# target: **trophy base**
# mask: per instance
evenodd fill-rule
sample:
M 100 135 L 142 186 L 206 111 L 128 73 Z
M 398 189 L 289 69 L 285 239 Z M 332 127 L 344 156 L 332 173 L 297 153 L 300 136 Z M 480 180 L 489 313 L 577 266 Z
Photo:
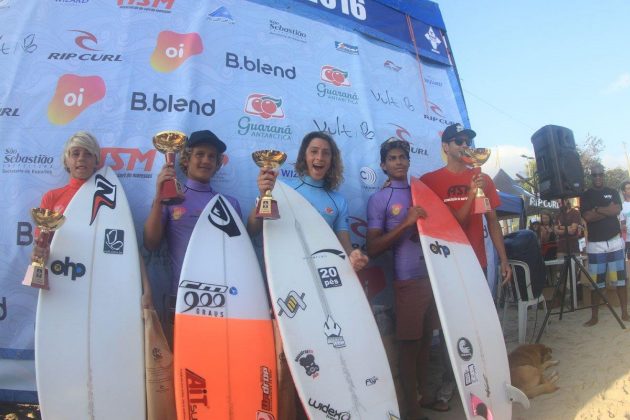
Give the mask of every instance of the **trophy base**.
M 49 290 L 48 275 L 47 269 L 44 267 L 32 265 L 29 265 L 28 269 L 22 282 L 23 285 L 27 286 L 41 289 L 45 290 Z
M 181 204 L 184 200 L 184 196 L 182 192 L 178 181 L 174 180 L 166 180 L 162 185 L 160 189 L 160 202 L 163 204 L 168 205 Z
M 275 220 L 280 218 L 280 217 L 276 200 L 271 199 L 264 197 L 259 201 L 256 212 L 255 217 L 259 219 Z
M 477 197 L 475 198 L 474 207 L 474 213 L 477 214 L 482 214 L 490 212 L 492 210 L 489 199 L 487 197 L 483 196 L 484 197 Z

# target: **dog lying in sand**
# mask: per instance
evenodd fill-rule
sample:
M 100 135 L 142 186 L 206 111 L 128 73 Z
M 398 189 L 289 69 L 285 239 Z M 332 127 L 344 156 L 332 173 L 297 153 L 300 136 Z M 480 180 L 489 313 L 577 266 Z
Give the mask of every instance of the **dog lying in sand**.
M 525 344 L 518 347 L 508 355 L 512 385 L 518 388 L 526 394 L 530 399 L 542 394 L 555 392 L 559 387 L 555 384 L 558 379 L 558 374 L 554 371 L 547 376 L 544 375 L 546 369 L 559 363 L 558 361 L 552 360 L 552 349 L 542 344 Z

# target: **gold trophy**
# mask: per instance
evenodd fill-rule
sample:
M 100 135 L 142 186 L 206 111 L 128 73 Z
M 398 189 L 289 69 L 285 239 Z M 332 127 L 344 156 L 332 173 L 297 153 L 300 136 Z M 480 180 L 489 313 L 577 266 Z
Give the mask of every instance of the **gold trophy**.
M 463 150 L 463 160 L 468 164 L 472 165 L 477 174 L 481 173 L 480 167 L 490 158 L 491 150 L 487 148 L 479 148 L 469 149 L 471 148 Z M 477 188 L 475 201 L 474 204 L 474 213 L 477 214 L 486 213 L 492 210 L 489 199 L 485 195 L 481 188 Z
M 158 132 L 153 138 L 153 144 L 158 151 L 165 154 L 167 163 L 175 166 L 176 157 L 176 153 L 180 151 L 184 148 L 187 137 L 184 133 L 178 131 L 169 130 Z M 162 203 L 168 205 L 181 203 L 184 199 L 180 184 L 175 178 L 162 183 L 159 196 Z
M 39 229 L 40 233 L 36 241 L 37 246 L 43 248 L 48 247 L 52 233 L 63 225 L 65 218 L 62 214 L 48 209 L 38 208 L 33 208 L 31 211 L 31 216 L 36 225 Z M 28 268 L 22 283 L 24 285 L 49 290 L 48 279 L 48 269 L 45 267 L 46 261 L 43 257 L 35 256 Z
M 252 153 L 252 157 L 254 161 L 260 168 L 277 170 L 286 160 L 287 156 L 286 153 L 275 150 L 260 150 Z M 272 219 L 279 219 L 279 214 L 276 200 L 272 198 L 271 190 L 267 190 L 262 198 L 259 200 L 256 211 L 256 218 Z

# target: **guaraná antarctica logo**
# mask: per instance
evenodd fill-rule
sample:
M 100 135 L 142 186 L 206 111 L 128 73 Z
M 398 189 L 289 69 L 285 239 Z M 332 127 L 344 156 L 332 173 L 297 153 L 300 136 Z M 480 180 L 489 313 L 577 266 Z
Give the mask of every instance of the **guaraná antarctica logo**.
M 325 97 L 330 100 L 344 102 L 353 104 L 357 104 L 359 99 L 357 93 L 352 91 L 342 90 L 334 88 L 330 88 L 327 84 L 330 84 L 336 87 L 345 88 L 350 87 L 351 85 L 348 72 L 330 65 L 325 65 L 321 67 L 320 78 L 325 83 L 319 82 L 317 85 L 317 93 L 319 97 Z
M 106 87 L 102 78 L 98 76 L 82 76 L 71 74 L 65 74 L 60 77 L 57 84 L 54 95 L 48 107 L 48 118 L 51 123 L 58 125 L 64 125 L 72 121 L 87 108 L 104 97 L 106 92 Z
M 189 57 L 199 54 L 203 51 L 203 45 L 201 37 L 198 33 L 193 33 L 181 34 L 171 31 L 162 31 L 158 36 L 156 46 L 151 57 L 150 63 L 154 70 L 165 73 L 172 72 L 181 66 Z

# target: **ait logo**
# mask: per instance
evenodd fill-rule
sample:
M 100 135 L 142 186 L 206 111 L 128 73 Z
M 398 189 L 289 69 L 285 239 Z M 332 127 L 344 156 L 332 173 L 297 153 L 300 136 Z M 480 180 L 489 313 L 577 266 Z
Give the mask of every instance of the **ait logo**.
M 85 43 L 93 43 L 95 47 L 98 42 L 96 36 L 89 32 L 80 30 L 68 30 L 71 32 L 75 32 L 81 34 L 75 38 L 76 45 L 83 49 L 91 51 L 101 51 L 98 49 L 93 48 Z
M 54 95 L 48 107 L 48 118 L 51 123 L 58 125 L 65 125 L 73 120 L 88 107 L 102 99 L 105 95 L 106 87 L 102 78 L 98 76 L 82 76 L 71 74 L 65 74 L 59 78 Z
M 400 71 L 402 67 L 399 66 L 390 60 L 386 60 L 384 63 L 384 67 L 396 72 L 398 72 Z
M 156 71 L 164 73 L 172 72 L 182 65 L 186 60 L 192 56 L 199 54 L 203 51 L 203 44 L 201 38 L 198 33 L 193 33 L 181 34 L 170 31 L 162 31 L 158 36 L 157 43 L 150 60 L 151 65 Z
M 329 65 L 324 65 L 321 70 L 320 75 L 322 81 L 338 86 L 348 87 L 352 85 L 351 84 L 348 78 L 349 73 L 343 70 L 334 67 Z
M 237 224 L 234 218 L 226 204 L 222 196 L 219 195 L 216 201 L 212 207 L 208 215 L 208 219 L 211 224 L 222 231 L 230 237 L 240 236 L 241 233 Z
M 188 369 L 185 369 L 184 376 L 186 387 L 185 392 L 186 403 L 185 410 L 187 410 L 187 418 L 198 418 L 199 408 L 197 407 L 201 404 L 206 407 L 208 406 L 206 381 L 205 378 Z
M 285 299 L 283 300 L 279 298 L 277 302 L 281 309 L 278 313 L 278 316 L 285 314 L 290 318 L 293 318 L 299 309 L 305 310 L 307 306 L 303 299 L 304 299 L 305 293 L 298 294 L 295 290 L 291 290 Z
M 207 14 L 207 21 L 223 22 L 232 24 L 236 23 L 229 11 L 225 6 L 222 6 Z
M 442 42 L 436 35 L 432 27 L 429 27 L 429 28 L 428 32 L 424 35 L 426 39 L 430 42 L 432 47 L 432 51 L 439 54 L 439 52 L 437 49 Z
M 106 229 L 104 239 L 104 247 L 103 252 L 109 254 L 124 254 L 124 230 L 116 229 Z
M 341 327 L 335 322 L 333 318 L 329 315 L 324 325 L 324 332 L 327 337 L 327 343 L 331 345 L 335 348 L 342 348 L 346 346 L 345 340 L 341 334 Z
M 116 190 L 117 186 L 99 174 L 98 173 L 95 177 L 96 190 L 93 197 L 90 225 L 93 223 L 101 207 L 104 206 L 114 209 L 116 206 Z
M 282 98 L 276 98 L 266 94 L 255 93 L 248 96 L 244 111 L 249 114 L 259 116 L 265 119 L 276 118 L 281 119 L 285 117 L 282 107 Z

